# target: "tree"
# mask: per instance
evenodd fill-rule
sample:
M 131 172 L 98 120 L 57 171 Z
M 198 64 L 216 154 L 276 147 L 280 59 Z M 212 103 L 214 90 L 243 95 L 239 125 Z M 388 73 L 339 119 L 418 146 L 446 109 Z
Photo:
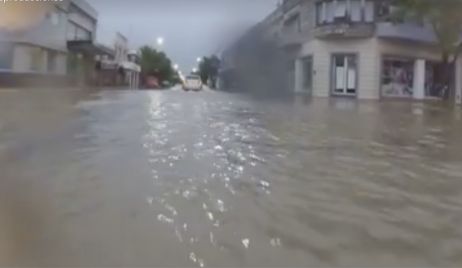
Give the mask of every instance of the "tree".
M 438 46 L 442 55 L 442 70 L 444 86 L 448 89 L 444 97 L 449 98 L 455 96 L 455 90 L 452 84 L 453 76 L 453 71 L 451 75 L 451 68 L 456 61 L 461 51 L 462 15 L 462 0 L 393 0 L 394 4 L 397 8 L 394 13 L 394 17 L 400 19 L 404 19 L 408 18 L 415 19 L 429 23 L 433 30 L 437 39 Z
M 161 82 L 166 81 L 172 82 L 174 80 L 175 72 L 172 66 L 171 60 L 168 57 L 164 52 L 159 52 L 155 49 L 151 47 L 147 46 L 143 46 L 140 50 L 141 54 L 141 61 L 140 63 L 142 71 L 143 76 L 147 76 L 152 75 L 157 77 Z
M 199 68 L 199 74 L 203 83 L 207 83 L 209 81 L 211 82 L 210 86 L 213 88 L 217 87 L 216 86 L 216 81 L 218 76 L 218 72 L 220 64 L 220 60 L 219 59 L 216 55 L 212 55 L 211 57 L 204 57 L 200 63 Z
M 212 55 L 210 59 L 210 64 L 211 66 L 210 71 L 211 87 L 216 89 L 218 76 L 220 65 L 220 60 L 216 55 Z

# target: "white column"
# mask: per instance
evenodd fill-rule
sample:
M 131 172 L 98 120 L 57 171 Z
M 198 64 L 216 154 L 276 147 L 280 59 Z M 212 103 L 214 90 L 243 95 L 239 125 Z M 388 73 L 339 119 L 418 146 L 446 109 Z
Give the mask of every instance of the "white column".
M 131 71 L 130 74 L 130 88 L 133 89 L 134 87 L 134 71 Z
M 294 88 L 295 92 L 303 92 L 303 63 L 301 59 L 296 59 L 295 62 L 295 71 L 294 80 L 295 78 Z
M 138 89 L 138 85 L 139 73 L 137 72 L 135 72 L 134 77 L 135 80 L 134 89 Z
M 135 81 L 134 86 L 135 89 L 138 89 L 138 83 L 139 73 L 137 72 L 135 72 L 135 78 L 134 76 Z
M 415 59 L 414 70 L 413 93 L 413 98 L 419 100 L 421 100 L 425 98 L 425 65 L 426 63 L 424 59 L 417 59 L 416 61 Z
M 141 74 L 142 73 L 138 72 L 136 78 L 136 88 L 139 89 L 140 88 L 140 84 Z
M 459 57 L 456 62 L 455 71 L 456 86 L 455 91 L 455 100 L 456 104 L 462 104 L 462 58 L 460 57 Z

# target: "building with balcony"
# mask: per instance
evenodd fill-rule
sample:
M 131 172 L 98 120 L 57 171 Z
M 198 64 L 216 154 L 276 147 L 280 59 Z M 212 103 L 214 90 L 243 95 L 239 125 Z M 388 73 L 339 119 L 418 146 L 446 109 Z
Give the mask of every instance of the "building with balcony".
M 2 8 L 5 13 L 10 9 L 22 14 L 17 16 L 28 22 L 23 25 L 11 28 L 6 25 L 0 28 L 0 85 L 12 86 L 22 84 L 37 84 L 49 82 L 59 83 L 60 82 L 64 83 L 66 72 L 66 58 L 67 50 L 66 43 L 67 11 L 65 3 L 61 2 L 51 5 L 47 5 L 36 3 L 28 3 L 27 6 L 22 3 L 6 2 Z M 46 75 L 47 79 L 40 79 Z
M 423 22 L 414 21 L 390 22 L 393 7 L 388 0 L 285 0 L 259 26 L 267 41 L 276 44 L 284 54 L 285 70 L 278 75 L 286 81 L 284 89 L 289 91 L 323 97 L 347 96 L 360 99 L 405 98 L 414 99 L 441 98 L 445 93 L 441 83 L 443 75 L 438 72 L 441 61 L 441 54 L 436 45 L 437 40 L 431 28 Z M 458 94 L 457 99 L 461 99 L 462 66 L 459 62 L 453 68 L 456 74 L 455 81 Z
M 35 18 L 21 27 L 13 28 L 0 27 L 0 86 L 29 86 L 70 85 L 74 84 L 89 85 L 94 79 L 94 59 L 95 55 L 111 53 L 95 43 L 98 13 L 86 0 L 65 0 L 63 1 L 37 1 L 32 3 L 12 2 L 5 2 L 5 11 L 9 8 L 15 12 L 16 17 L 26 21 L 30 17 Z
M 121 86 L 135 89 L 139 88 L 139 80 L 141 69 L 139 64 L 140 58 L 138 52 L 135 50 L 129 50 L 129 43 L 127 38 L 120 33 L 117 33 L 114 41 L 113 48 L 109 49 L 113 51 L 113 56 L 103 55 L 99 55 L 96 57 L 97 63 L 97 86 L 114 86 L 121 87 Z
M 78 85 L 87 86 L 97 85 L 99 80 L 98 73 L 96 69 L 97 63 L 97 59 L 106 57 L 110 58 L 114 57 L 115 51 L 103 45 L 96 43 L 96 39 L 98 20 L 98 12 L 85 0 L 68 0 L 67 11 L 67 18 L 66 41 L 68 52 L 67 62 L 68 72 L 75 78 Z

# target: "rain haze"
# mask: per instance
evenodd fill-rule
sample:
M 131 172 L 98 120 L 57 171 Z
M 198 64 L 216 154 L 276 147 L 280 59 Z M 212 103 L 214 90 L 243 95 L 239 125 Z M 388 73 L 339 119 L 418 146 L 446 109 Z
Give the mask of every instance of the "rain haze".
M 194 1 L 188 0 L 134 0 L 130 1 L 112 0 L 97 0 L 91 2 L 99 13 L 99 21 L 98 38 L 101 42 L 111 44 L 116 32 L 120 32 L 128 37 L 131 43 L 131 47 L 135 48 L 145 45 L 156 45 L 156 37 L 164 37 L 165 43 L 162 48 L 173 60 L 179 64 L 183 72 L 187 72 L 196 65 L 196 57 L 217 53 L 248 28 L 260 21 L 276 7 L 278 0 L 198 0 Z
M 0 0 L 0 267 L 428 267 L 462 267 L 462 56 L 462 0 L 34 0 Z

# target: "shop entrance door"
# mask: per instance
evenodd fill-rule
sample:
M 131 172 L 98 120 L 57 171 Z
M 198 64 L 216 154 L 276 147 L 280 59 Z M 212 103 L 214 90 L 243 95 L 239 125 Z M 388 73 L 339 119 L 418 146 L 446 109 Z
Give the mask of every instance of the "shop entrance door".
M 337 54 L 332 57 L 332 95 L 356 96 L 357 92 L 357 80 L 358 76 L 357 69 L 357 56 L 350 54 Z
M 303 67 L 303 86 L 302 88 L 305 93 L 311 94 L 313 89 L 313 58 L 312 56 L 308 56 L 302 59 Z

